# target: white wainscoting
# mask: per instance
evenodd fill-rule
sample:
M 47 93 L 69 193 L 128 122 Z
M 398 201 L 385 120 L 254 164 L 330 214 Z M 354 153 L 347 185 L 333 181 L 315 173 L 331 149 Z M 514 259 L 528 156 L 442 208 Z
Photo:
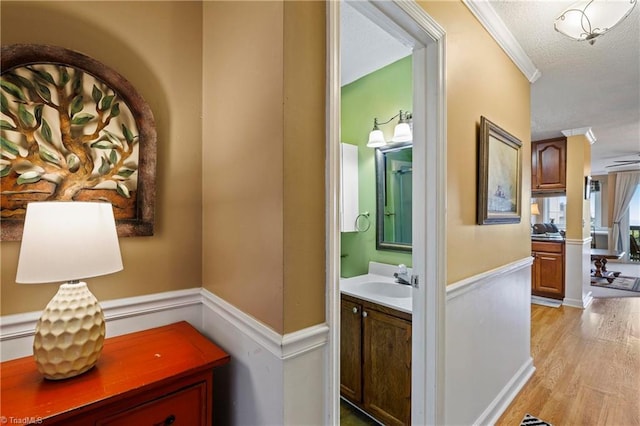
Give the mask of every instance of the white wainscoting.
M 180 321 L 187 321 L 200 330 L 202 314 L 201 310 L 202 306 L 200 288 L 175 291 L 107 301 L 101 302 L 106 322 L 106 336 L 111 337 L 169 324 Z M 4 361 L 30 355 L 32 354 L 33 337 L 35 330 L 35 325 L 42 311 L 0 316 L 0 359 Z
M 326 387 L 324 372 L 327 354 L 328 325 L 321 324 L 288 334 L 281 335 L 205 289 L 190 289 L 101 302 L 107 324 L 107 337 L 111 337 L 186 320 L 231 355 L 231 363 L 216 370 L 216 387 L 223 390 L 216 393 L 214 411 L 217 423 L 239 425 L 325 424 L 324 394 Z M 32 312 L 0 317 L 0 349 L 2 361 L 31 355 L 35 324 L 41 313 Z
M 591 267 L 590 250 L 591 238 L 585 239 L 567 239 L 565 242 L 565 296 L 562 304 L 583 309 L 589 306 L 593 299 L 590 287 L 590 271 Z
M 317 425 L 324 424 L 325 415 L 324 398 L 325 382 L 324 369 L 327 353 L 328 325 L 322 324 L 281 336 L 255 319 L 203 288 L 203 333 L 211 338 L 231 355 L 229 376 L 231 381 L 228 407 L 233 407 L 229 417 L 220 419 L 221 424 L 246 425 Z
M 445 417 L 447 425 L 481 425 L 494 424 L 520 390 L 535 371 L 530 351 L 531 285 L 531 270 L 532 258 L 527 258 L 464 280 L 447 287 L 446 323 Z
M 209 337 L 231 355 L 231 363 L 217 371 L 215 381 L 226 391 L 216 397 L 215 416 L 224 425 L 325 424 L 324 392 L 327 378 L 323 374 L 327 359 L 327 325 L 322 324 L 282 336 L 210 292 L 200 288 L 101 302 L 107 321 L 107 336 L 115 336 L 185 320 Z M 446 353 L 446 424 L 491 424 L 497 419 L 534 371 L 530 354 L 530 258 L 528 258 L 449 286 L 447 292 Z M 40 311 L 0 317 L 0 340 L 2 361 L 30 355 L 34 328 Z

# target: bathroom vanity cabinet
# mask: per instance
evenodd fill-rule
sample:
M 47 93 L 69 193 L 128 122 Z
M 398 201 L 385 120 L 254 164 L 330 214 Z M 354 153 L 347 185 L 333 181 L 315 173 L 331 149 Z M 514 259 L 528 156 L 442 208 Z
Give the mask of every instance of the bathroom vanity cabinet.
M 567 150 L 566 139 L 565 137 L 532 142 L 532 193 L 535 195 L 542 195 L 546 193 L 566 193 L 566 154 Z
M 410 314 L 343 294 L 341 298 L 341 395 L 386 425 L 410 425 L 411 405 L 411 343 L 412 327 Z
M 532 267 L 532 293 L 533 295 L 563 300 L 564 296 L 564 242 L 552 242 L 532 241 L 532 256 L 534 259 Z
M 32 357 L 26 357 L 1 363 L 1 403 L 3 419 L 10 423 L 75 426 L 98 425 L 104 426 L 153 425 L 181 424 L 199 426 L 213 424 L 213 382 L 214 368 L 229 362 L 229 356 L 185 321 L 166 326 L 112 338 L 106 339 L 101 357 L 95 367 L 82 375 L 59 381 L 45 380 L 37 370 Z

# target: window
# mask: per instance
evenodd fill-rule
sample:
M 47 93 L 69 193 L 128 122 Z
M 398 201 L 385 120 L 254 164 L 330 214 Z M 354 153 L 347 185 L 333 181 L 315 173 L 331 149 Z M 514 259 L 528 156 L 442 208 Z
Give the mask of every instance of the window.
M 562 229 L 566 229 L 566 197 L 550 197 L 544 199 L 543 206 L 543 216 L 546 222 L 554 223 L 558 228 Z
M 597 229 L 603 228 L 603 217 L 602 206 L 603 208 L 602 199 L 602 193 L 599 189 L 598 191 L 592 191 L 590 195 L 590 208 L 591 226 Z
M 541 215 L 531 215 L 532 224 L 537 223 L 553 223 L 560 229 L 566 229 L 566 197 L 562 196 L 563 197 L 550 197 L 532 198 L 532 203 L 537 203 Z
M 629 210 L 629 219 L 630 219 L 629 223 L 631 227 L 640 227 L 640 185 L 637 186 L 633 197 L 630 203 Z

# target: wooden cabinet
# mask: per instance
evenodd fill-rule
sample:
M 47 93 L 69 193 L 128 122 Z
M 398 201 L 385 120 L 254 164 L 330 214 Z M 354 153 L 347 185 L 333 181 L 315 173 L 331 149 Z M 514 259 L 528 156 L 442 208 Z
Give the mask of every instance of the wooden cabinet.
M 562 138 L 558 138 L 532 142 L 532 193 L 536 194 L 555 193 L 566 193 L 566 157 L 567 149 L 566 138 Z
M 532 269 L 532 294 L 538 296 L 560 299 L 564 298 L 564 242 L 546 242 L 532 241 L 532 255 L 534 258 Z
M 340 386 L 341 394 L 352 401 L 362 401 L 362 305 L 349 300 L 343 296 L 341 302 L 341 333 L 340 356 Z
M 411 409 L 411 339 L 412 327 L 410 314 L 402 312 L 342 294 L 341 311 L 341 394 L 350 401 L 386 425 L 410 425 Z
M 230 357 L 186 322 L 175 324 L 112 338 L 106 339 L 101 357 L 93 369 L 79 376 L 61 381 L 48 381 L 38 373 L 32 357 L 27 357 L 1 363 L 1 397 L 2 416 L 7 419 L 20 419 L 20 424 L 34 424 L 76 426 L 98 425 L 103 426 L 156 425 L 211 425 L 213 421 L 213 372 L 215 367 L 228 363 Z

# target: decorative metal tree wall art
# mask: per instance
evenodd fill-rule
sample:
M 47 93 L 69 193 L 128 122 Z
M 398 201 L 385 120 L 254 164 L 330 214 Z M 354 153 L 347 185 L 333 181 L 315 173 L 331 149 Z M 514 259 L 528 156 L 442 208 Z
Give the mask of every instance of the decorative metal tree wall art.
M 155 191 L 156 131 L 152 112 L 144 100 L 124 77 L 99 62 L 80 53 L 59 47 L 38 45 L 11 45 L 1 47 L 1 156 L 0 160 L 2 240 L 20 240 L 26 207 L 29 201 L 63 200 L 84 201 L 97 200 L 110 202 L 113 206 L 120 236 L 153 235 Z

